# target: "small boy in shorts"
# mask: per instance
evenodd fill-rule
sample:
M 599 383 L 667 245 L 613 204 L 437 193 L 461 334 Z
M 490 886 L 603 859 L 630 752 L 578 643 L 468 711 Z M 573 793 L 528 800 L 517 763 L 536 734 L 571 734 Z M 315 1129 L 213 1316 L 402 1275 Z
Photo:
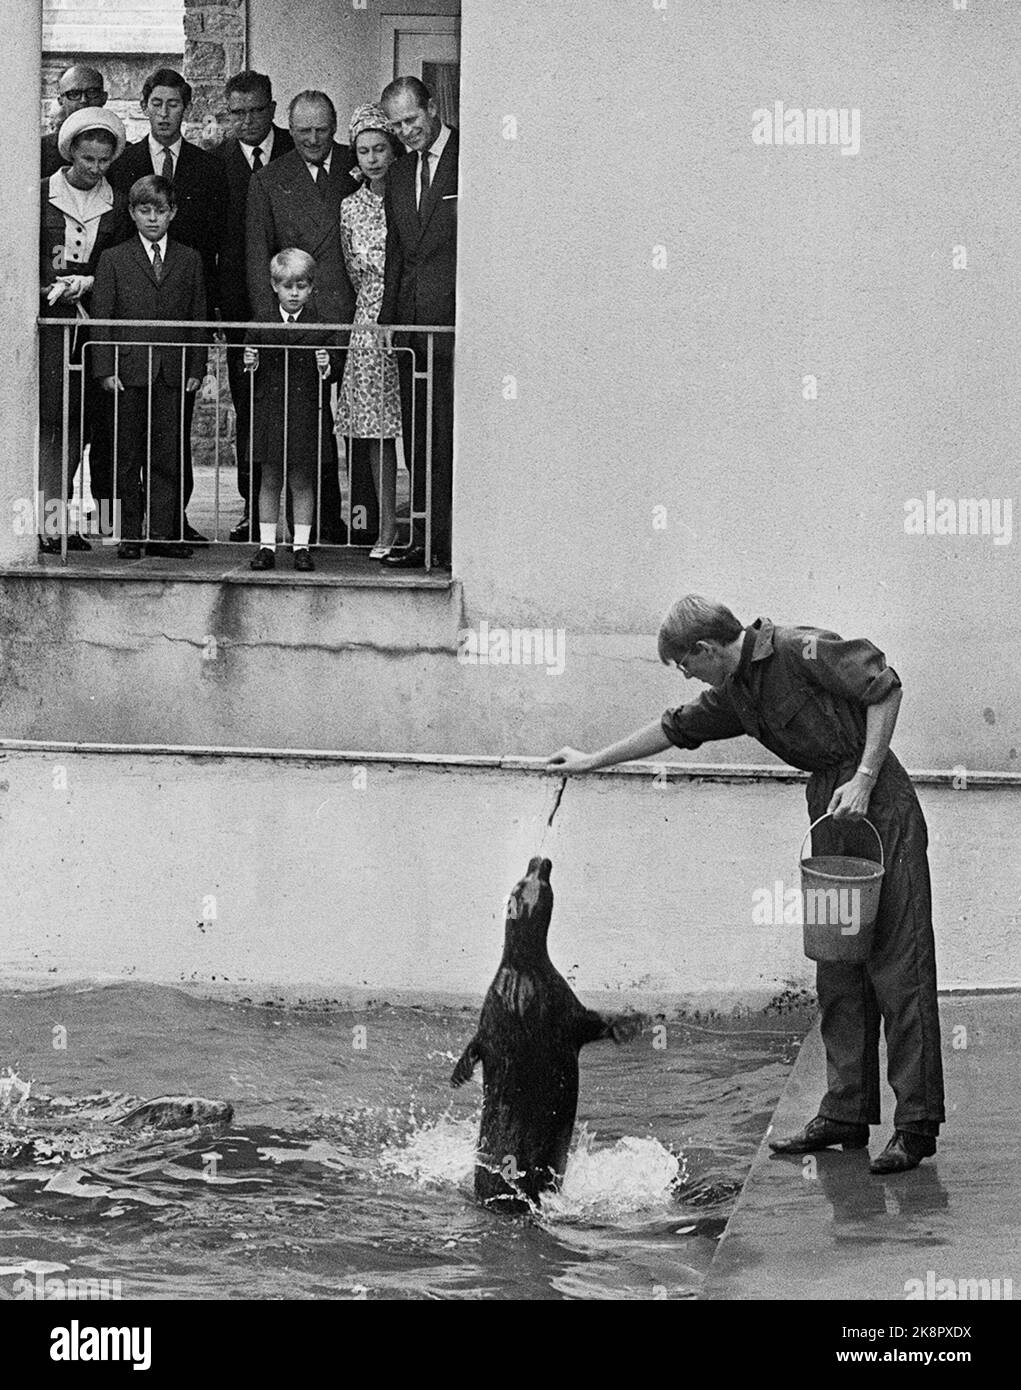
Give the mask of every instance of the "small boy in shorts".
M 252 445 L 254 466 L 258 463 L 261 479 L 258 505 L 260 548 L 249 566 L 254 570 L 274 569 L 281 492 L 286 481 L 292 515 L 294 569 L 305 573 L 316 569 L 308 547 L 315 518 L 318 469 L 330 461 L 329 444 L 333 426 L 328 394 L 330 377 L 338 375 L 339 353 L 329 351 L 330 334 L 309 326 L 320 322 L 314 300 L 315 261 L 307 252 L 290 247 L 275 255 L 269 265 L 270 280 L 277 299 L 277 312 L 270 321 L 275 327 L 253 325 L 247 332 L 244 365 L 253 375 Z

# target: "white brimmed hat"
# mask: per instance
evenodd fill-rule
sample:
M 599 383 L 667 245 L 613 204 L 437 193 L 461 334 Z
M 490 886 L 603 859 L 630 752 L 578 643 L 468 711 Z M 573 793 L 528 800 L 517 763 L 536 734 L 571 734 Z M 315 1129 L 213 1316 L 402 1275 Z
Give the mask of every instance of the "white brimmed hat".
M 71 161 L 71 143 L 76 137 L 89 130 L 104 130 L 113 135 L 117 141 L 114 158 L 118 158 L 125 148 L 126 134 L 123 124 L 116 114 L 100 107 L 85 107 L 74 112 L 66 118 L 60 127 L 58 135 L 58 147 L 61 158 Z

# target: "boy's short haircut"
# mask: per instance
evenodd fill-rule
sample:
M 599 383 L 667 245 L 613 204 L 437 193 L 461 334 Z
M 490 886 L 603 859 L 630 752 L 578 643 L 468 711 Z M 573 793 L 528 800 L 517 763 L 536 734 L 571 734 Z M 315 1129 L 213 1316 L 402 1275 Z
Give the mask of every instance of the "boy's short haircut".
M 162 200 L 172 209 L 177 206 L 176 193 L 173 184 L 160 175 L 153 174 L 142 177 L 135 181 L 130 188 L 128 201 L 131 208 L 156 203 Z
M 662 622 L 658 637 L 658 651 L 661 662 L 669 666 L 682 658 L 700 641 L 715 641 L 721 644 L 728 644 L 740 637 L 744 629 L 730 610 L 723 605 L 695 594 L 688 594 L 673 605 Z
M 269 267 L 271 282 L 277 284 L 289 279 L 303 279 L 314 283 L 316 264 L 314 258 L 302 249 L 292 247 L 279 251 L 272 259 Z

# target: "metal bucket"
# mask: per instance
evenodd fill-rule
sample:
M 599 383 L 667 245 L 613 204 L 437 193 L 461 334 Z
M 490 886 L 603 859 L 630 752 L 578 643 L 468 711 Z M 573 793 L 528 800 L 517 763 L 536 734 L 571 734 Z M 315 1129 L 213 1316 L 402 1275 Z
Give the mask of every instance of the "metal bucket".
M 806 843 L 815 827 L 832 814 L 828 813 L 811 824 L 803 840 L 799 856 L 801 874 L 804 954 L 812 960 L 860 964 L 869 957 L 885 868 L 885 860 L 881 838 L 874 824 L 865 820 L 879 842 L 880 863 L 855 856 L 824 855 L 802 858 Z

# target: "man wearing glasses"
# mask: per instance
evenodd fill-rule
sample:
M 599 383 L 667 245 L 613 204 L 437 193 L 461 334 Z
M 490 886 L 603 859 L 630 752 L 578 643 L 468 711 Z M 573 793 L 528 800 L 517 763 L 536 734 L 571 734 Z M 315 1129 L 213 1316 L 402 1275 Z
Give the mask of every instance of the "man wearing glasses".
M 228 220 L 221 249 L 220 266 L 221 313 L 225 321 L 249 321 L 253 316 L 246 283 L 246 206 L 251 174 L 295 147 L 289 131 L 274 124 L 275 106 L 269 76 L 248 69 L 229 78 L 224 90 L 230 135 L 215 152 L 222 159 L 230 195 Z M 227 352 L 227 371 L 236 418 L 236 440 L 237 483 L 245 513 L 229 535 L 233 542 L 259 539 L 257 510 L 260 481 L 256 462 L 254 479 L 249 473 L 250 408 L 249 379 L 243 368 L 244 329 L 225 329 L 225 337 L 232 350 Z
M 99 71 L 89 66 L 76 65 L 67 69 L 59 79 L 57 93 L 59 112 L 58 129 L 42 137 L 41 144 L 41 177 L 46 179 L 67 163 L 60 154 L 58 149 L 59 127 L 73 112 L 88 107 L 103 107 L 108 99 L 103 76 Z

